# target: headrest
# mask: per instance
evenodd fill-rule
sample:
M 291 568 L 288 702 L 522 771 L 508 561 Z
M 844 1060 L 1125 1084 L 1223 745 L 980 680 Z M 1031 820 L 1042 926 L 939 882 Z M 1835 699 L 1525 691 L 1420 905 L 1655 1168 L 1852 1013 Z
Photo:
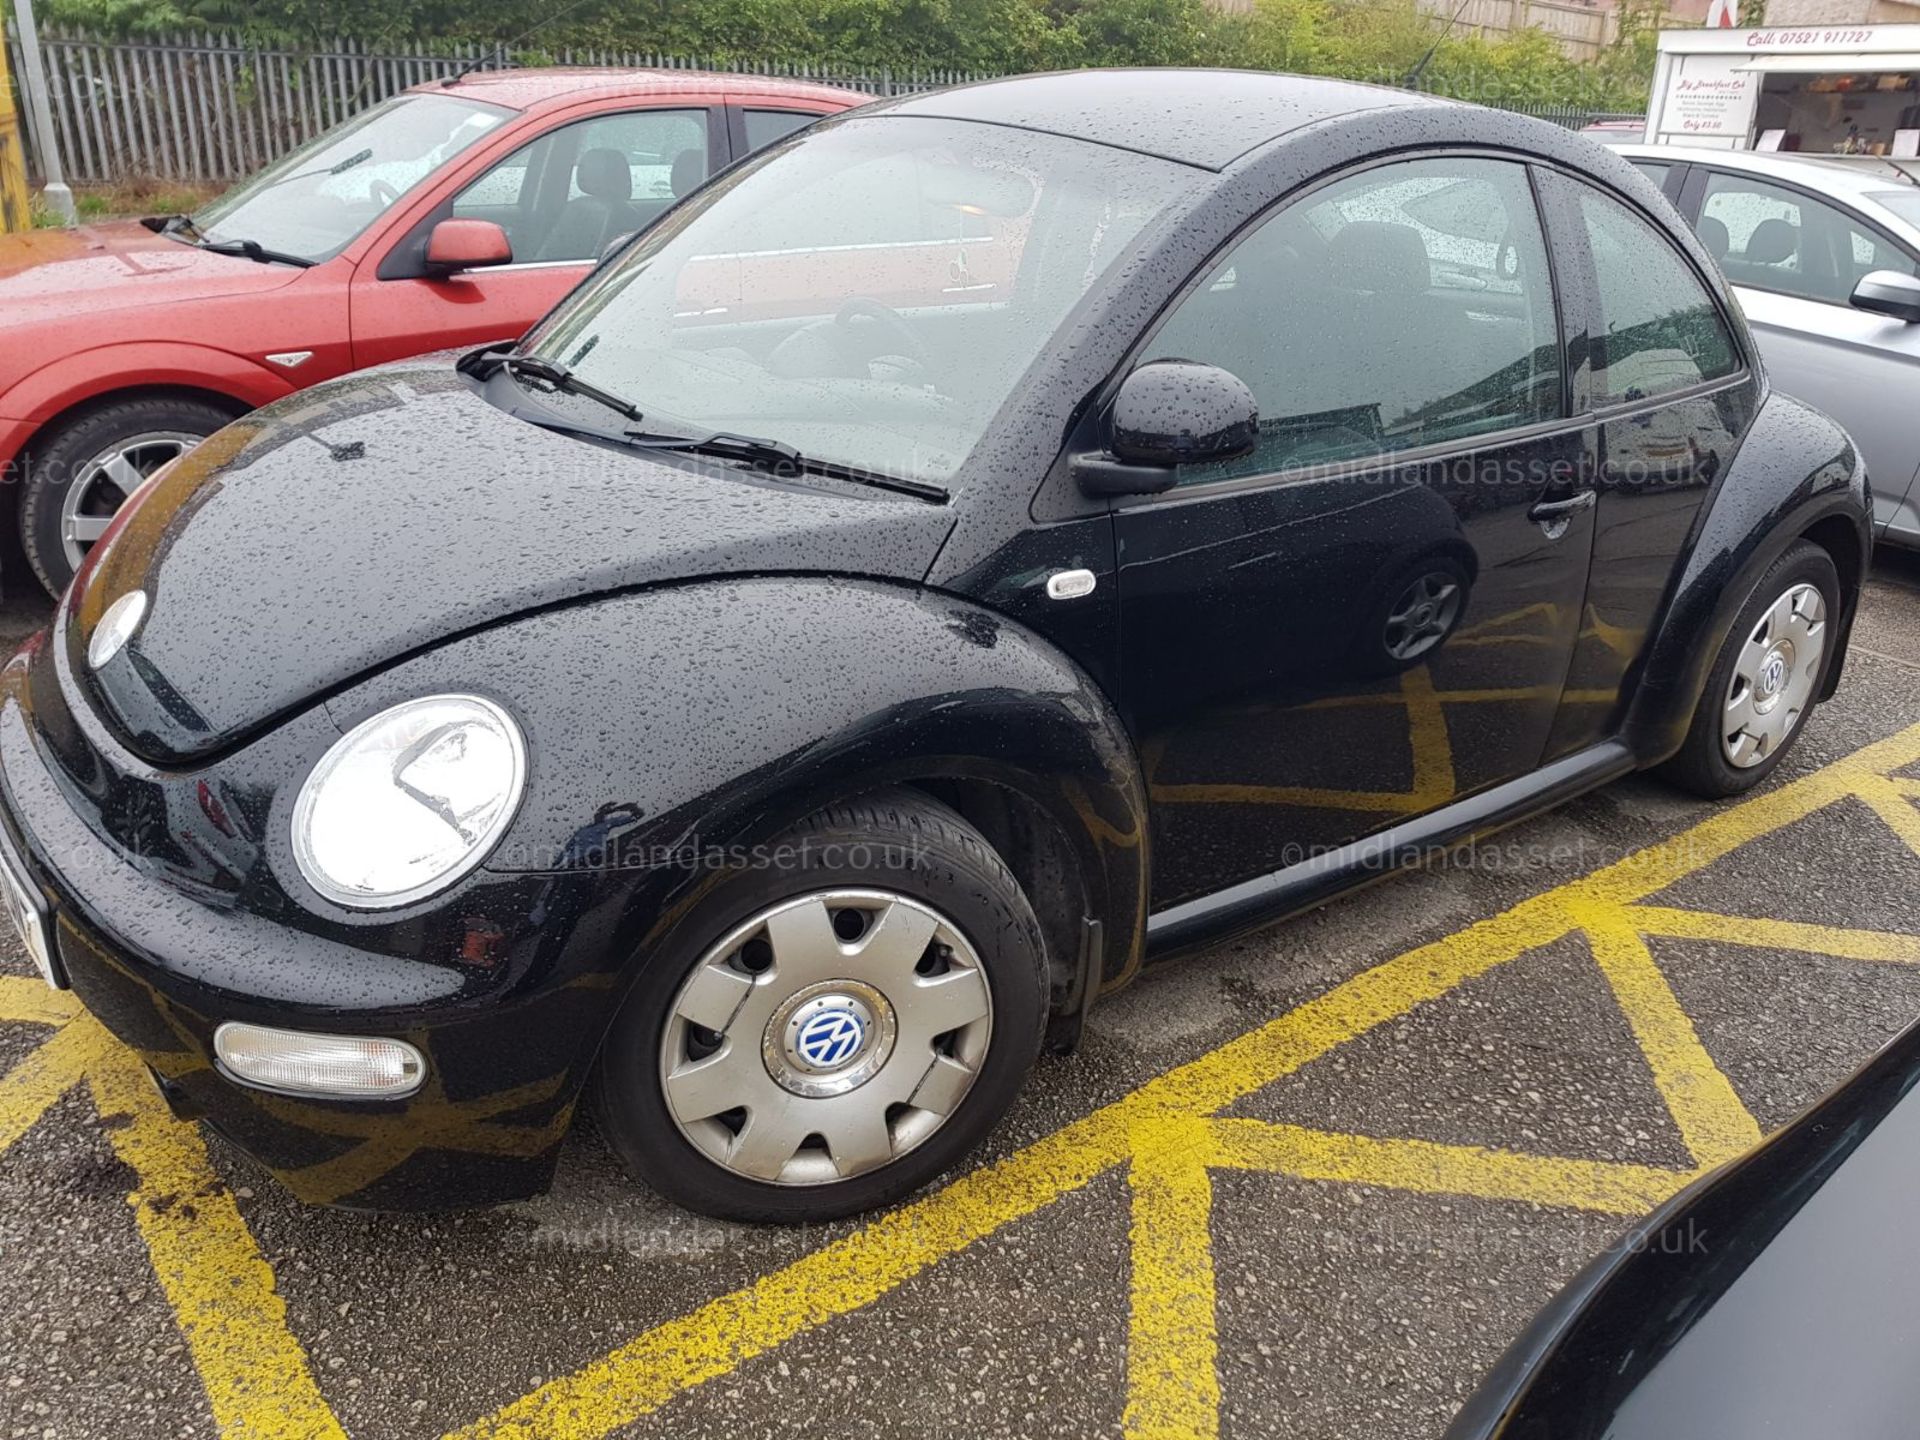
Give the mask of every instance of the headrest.
M 1797 252 L 1799 235 L 1797 228 L 1787 221 L 1777 217 L 1764 220 L 1757 225 L 1749 238 L 1743 254 L 1744 259 L 1753 263 L 1779 263 L 1793 258 Z
M 677 199 L 683 197 L 698 187 L 706 177 L 706 154 L 703 149 L 689 148 L 681 151 L 674 157 L 671 166 L 670 183 L 673 196 Z
M 1730 251 L 1730 234 L 1725 224 L 1714 217 L 1703 217 L 1698 224 L 1698 238 L 1716 261 L 1725 261 Z
M 1328 271 L 1331 283 L 1349 289 L 1400 295 L 1424 294 L 1431 286 L 1432 278 L 1426 249 L 1419 233 L 1411 227 L 1383 221 L 1354 221 L 1339 230 L 1328 245 Z
M 611 148 L 597 148 L 583 151 L 576 164 L 576 182 L 583 193 L 608 202 L 623 203 L 632 198 L 632 178 L 628 160 L 622 152 Z

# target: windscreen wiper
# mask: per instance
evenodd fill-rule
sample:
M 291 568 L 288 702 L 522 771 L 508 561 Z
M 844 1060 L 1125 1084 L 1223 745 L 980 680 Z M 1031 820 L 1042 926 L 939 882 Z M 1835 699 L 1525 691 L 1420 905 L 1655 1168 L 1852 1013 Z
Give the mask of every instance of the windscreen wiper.
M 808 472 L 885 489 L 941 503 L 951 497 L 944 487 L 928 482 L 881 474 L 805 455 L 793 446 L 774 440 L 719 431 L 700 436 L 684 437 L 629 430 L 624 437 L 628 443 L 642 450 L 684 453 L 738 461 L 781 478 Z
M 614 411 L 628 421 L 639 422 L 643 417 L 639 408 L 622 397 L 579 377 L 566 365 L 537 356 L 510 353 L 484 356 L 483 362 L 491 362 L 491 369 L 506 369 L 512 373 L 543 381 L 556 390 L 581 396 Z
M 280 263 L 305 268 L 312 268 L 317 262 L 310 259 L 268 249 L 255 240 L 241 238 L 221 240 L 199 240 L 194 242 L 197 247 L 210 253 L 237 256 L 259 263 Z
M 197 240 L 200 234 L 198 227 L 190 215 L 181 213 L 165 216 L 153 216 L 144 218 L 141 223 L 157 234 L 169 236 L 181 236 L 190 241 Z
M 642 451 L 690 454 L 736 461 L 781 477 L 810 473 L 889 490 L 938 503 L 951 498 L 946 488 L 930 482 L 889 476 L 804 455 L 793 446 L 773 440 L 718 431 L 696 436 L 678 436 L 630 428 L 611 434 L 561 422 L 556 427 L 595 438 L 614 441 Z M 575 394 L 605 406 L 637 426 L 643 417 L 641 410 L 626 399 L 578 377 L 568 366 L 552 360 L 488 347 L 462 357 L 455 368 L 481 382 L 502 370 L 546 382 L 555 390 Z

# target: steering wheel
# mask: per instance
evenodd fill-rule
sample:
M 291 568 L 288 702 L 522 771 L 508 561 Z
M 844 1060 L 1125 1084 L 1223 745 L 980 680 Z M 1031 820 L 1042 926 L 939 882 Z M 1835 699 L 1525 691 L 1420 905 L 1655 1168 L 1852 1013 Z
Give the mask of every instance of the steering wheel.
M 869 321 L 881 331 L 883 348 L 864 351 L 869 358 L 885 354 L 898 355 L 924 366 L 928 358 L 925 346 L 907 320 L 895 309 L 877 300 L 866 297 L 853 297 L 844 302 L 834 316 L 834 323 L 842 339 L 853 340 L 859 321 Z
M 369 195 L 378 202 L 383 209 L 395 203 L 399 197 L 399 192 L 392 184 L 378 177 L 369 177 Z

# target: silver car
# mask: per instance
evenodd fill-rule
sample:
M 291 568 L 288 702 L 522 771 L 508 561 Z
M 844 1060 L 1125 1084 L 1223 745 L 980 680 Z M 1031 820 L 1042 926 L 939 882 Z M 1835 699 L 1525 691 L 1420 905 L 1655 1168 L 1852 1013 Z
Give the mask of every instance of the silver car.
M 1920 548 L 1920 162 L 1638 145 L 1615 148 L 1662 188 L 1719 261 L 1748 317 L 1775 385 L 1831 414 L 1852 434 L 1865 457 L 1874 491 L 1876 528 L 1880 540 Z

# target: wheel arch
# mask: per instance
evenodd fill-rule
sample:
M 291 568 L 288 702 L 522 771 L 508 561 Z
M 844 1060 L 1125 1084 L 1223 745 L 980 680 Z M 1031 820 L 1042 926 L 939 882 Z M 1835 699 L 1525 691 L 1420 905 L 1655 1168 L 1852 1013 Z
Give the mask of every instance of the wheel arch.
M 1847 516 L 1830 513 L 1811 523 L 1801 533 L 1801 537 L 1819 546 L 1829 554 L 1839 575 L 1841 595 L 1848 609 L 1839 638 L 1839 644 L 1822 683 L 1819 699 L 1826 700 L 1836 692 L 1842 671 L 1853 613 L 1865 575 L 1870 551 L 1870 536 Z
M 763 849 L 820 807 L 896 786 L 911 786 L 949 805 L 991 841 L 1042 917 L 1057 1011 L 1077 1014 L 1092 993 L 1130 979 L 1144 952 L 1149 857 L 1144 779 L 1130 739 L 1104 694 L 1067 656 L 1037 634 L 969 600 L 897 582 L 807 575 L 701 579 L 594 599 L 500 624 L 412 658 L 328 701 L 330 719 L 343 729 L 401 699 L 442 690 L 490 693 L 521 719 L 533 758 L 519 817 L 487 867 L 494 872 L 572 873 L 616 894 L 621 912 L 610 947 L 643 958 L 731 866 L 762 863 Z
M 902 783 L 949 806 L 984 836 L 1019 883 L 1034 910 L 1046 945 L 1050 1010 L 1054 1018 L 1053 1042 L 1057 1048 L 1069 1049 L 1078 1041 L 1079 1021 L 1104 982 L 1105 958 L 1096 952 L 1110 922 L 1112 883 L 1105 866 L 1076 843 L 1072 829 L 1025 788 L 996 779 L 931 774 L 925 777 L 907 777 Z
M 140 342 L 102 346 L 65 356 L 19 380 L 0 400 L 4 413 L 27 423 L 20 446 L 29 450 L 49 426 L 62 423 L 92 407 L 137 398 L 156 392 L 188 395 L 239 414 L 292 392 L 297 387 L 263 366 L 214 347 L 181 342 Z M 0 455 L 0 465 L 17 458 L 13 455 Z
M 15 456 L 0 456 L 0 465 L 15 458 L 23 462 L 23 473 L 37 449 L 43 448 L 42 437 L 56 428 L 73 423 L 115 404 L 154 399 L 175 399 L 204 404 L 226 411 L 230 420 L 237 419 L 261 402 L 250 401 L 226 389 L 181 380 L 151 381 L 138 380 L 113 384 L 65 399 L 60 408 L 33 422 L 21 441 Z M 0 503 L 7 514 L 18 514 L 19 486 L 12 486 Z
M 1842 670 L 1871 540 L 1871 507 L 1864 467 L 1848 436 L 1836 423 L 1801 402 L 1770 393 L 1702 511 L 1641 662 L 1621 733 L 1641 766 L 1650 766 L 1670 758 L 1683 745 L 1710 671 L 1741 608 L 1764 573 L 1795 540 L 1807 538 L 1830 552 L 1841 575 L 1841 610 L 1821 699 L 1831 696 Z

